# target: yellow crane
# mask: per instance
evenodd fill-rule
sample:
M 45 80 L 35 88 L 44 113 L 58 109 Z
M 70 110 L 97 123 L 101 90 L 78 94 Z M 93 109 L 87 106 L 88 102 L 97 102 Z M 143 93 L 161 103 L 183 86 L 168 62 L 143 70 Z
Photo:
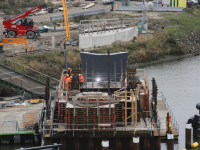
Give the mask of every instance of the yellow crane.
M 67 7 L 66 0 L 62 0 L 63 9 L 64 19 L 65 23 L 64 21 L 65 25 L 66 33 L 66 40 L 65 38 L 64 43 L 69 40 L 70 40 L 70 34 L 69 25 L 68 16 Z
M 64 41 L 64 53 L 65 57 L 66 71 L 69 69 L 67 69 L 67 65 L 66 50 L 66 41 L 70 40 L 70 36 L 69 23 L 68 18 L 67 5 L 66 0 L 62 0 L 63 9 L 64 19 L 65 26 L 66 32 L 66 39 Z

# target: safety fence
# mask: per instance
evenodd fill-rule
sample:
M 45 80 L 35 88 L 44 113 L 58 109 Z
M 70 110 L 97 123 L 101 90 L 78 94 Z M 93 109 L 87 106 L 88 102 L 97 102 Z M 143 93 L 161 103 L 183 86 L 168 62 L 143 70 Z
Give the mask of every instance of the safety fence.
M 174 116 L 172 111 L 168 104 L 167 100 L 166 102 L 166 98 L 162 93 L 162 99 L 165 104 L 166 107 L 168 111 L 170 116 L 171 116 L 171 124 L 174 125 L 174 126 L 176 129 L 179 134 L 179 126 L 176 120 L 175 121 L 175 116 Z
M 121 21 L 119 18 L 115 18 L 113 19 L 104 19 L 86 20 L 82 20 L 80 21 L 79 30 L 79 34 L 84 35 L 91 35 L 95 33 L 96 34 L 106 33 L 113 32 L 117 32 L 122 30 L 126 28 L 137 27 L 138 18 L 123 18 Z
M 114 123 L 110 122 L 112 123 L 98 124 L 99 123 L 82 124 L 75 124 L 61 123 L 43 124 L 44 127 L 46 127 L 40 130 L 45 133 L 48 132 L 52 137 L 56 134 L 61 133 L 70 135 L 74 136 L 75 134 L 88 133 L 93 135 L 94 136 L 99 133 L 100 133 L 104 132 L 105 134 L 108 133 L 113 134 L 114 137 L 117 133 L 118 132 L 131 133 L 135 135 L 136 134 L 148 134 L 152 136 L 153 136 L 156 131 L 160 133 L 161 131 L 166 132 L 166 128 L 160 128 L 160 123 L 149 122 L 145 124 L 144 122 L 134 123 L 130 122 L 124 123 L 126 122 L 118 122 Z
M 50 82 L 50 87 L 52 88 L 56 88 L 57 85 L 58 87 L 59 81 L 59 80 L 42 73 L 33 69 L 23 65 L 8 58 L 2 57 L 0 59 L 0 65 L 10 69 L 16 72 L 17 73 L 21 74 L 34 80 L 43 84 L 47 84 L 46 83 L 48 77 Z M 22 83 L 23 85 L 23 82 Z
M 16 120 L 4 121 L 0 121 L 0 127 L 1 127 L 0 131 L 0 135 L 3 135 L 15 133 L 15 134 L 18 133 L 25 133 L 23 134 L 33 132 L 35 131 L 35 122 L 36 124 L 38 120 L 36 119 L 32 119 L 34 120 Z

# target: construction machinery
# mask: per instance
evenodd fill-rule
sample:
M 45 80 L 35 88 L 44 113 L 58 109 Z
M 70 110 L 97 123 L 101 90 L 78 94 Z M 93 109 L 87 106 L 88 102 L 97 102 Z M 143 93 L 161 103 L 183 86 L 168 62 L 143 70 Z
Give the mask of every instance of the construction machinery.
M 66 39 L 64 41 L 64 53 L 65 57 L 66 71 L 68 70 L 67 65 L 66 50 L 66 41 L 70 40 L 70 36 L 69 23 L 68 18 L 67 5 L 66 0 L 62 0 L 63 9 L 64 19 L 65 23 L 64 21 L 65 25 L 66 33 Z
M 4 19 L 3 24 L 4 28 L 6 28 L 5 33 L 4 31 L 5 37 L 11 38 L 15 38 L 17 36 L 25 36 L 29 39 L 33 39 L 36 40 L 38 35 L 40 34 L 40 30 L 37 27 L 37 25 L 34 25 L 34 23 L 33 19 L 27 18 L 25 17 L 43 8 L 45 8 L 48 6 L 45 4 L 42 5 L 40 5 L 25 12 L 10 18 L 11 19 Z
M 25 45 L 25 50 L 27 53 L 27 38 L 3 38 L 2 34 L 1 36 L 0 34 L 0 53 L 3 53 L 5 51 L 3 50 L 4 44 L 9 44 L 24 43 Z

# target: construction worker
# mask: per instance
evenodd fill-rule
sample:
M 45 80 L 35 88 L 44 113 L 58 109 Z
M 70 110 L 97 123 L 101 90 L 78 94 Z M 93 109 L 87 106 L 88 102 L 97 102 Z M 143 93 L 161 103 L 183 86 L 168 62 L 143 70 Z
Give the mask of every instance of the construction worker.
M 80 73 L 79 76 L 79 81 L 81 88 L 83 84 L 84 83 L 84 79 L 82 75 Z
M 71 88 L 72 76 L 70 76 L 69 80 L 68 78 L 69 85 L 68 89 L 71 90 Z
M 68 90 L 68 86 L 66 84 L 67 79 L 69 78 L 69 74 L 67 74 L 64 78 L 63 80 L 64 84 L 65 88 L 64 86 L 65 90 Z
M 71 77 L 70 79 L 69 74 L 67 78 L 65 81 L 65 90 L 69 91 L 69 85 L 71 82 Z
M 70 77 L 72 73 L 72 70 L 69 68 L 68 69 L 68 73 Z

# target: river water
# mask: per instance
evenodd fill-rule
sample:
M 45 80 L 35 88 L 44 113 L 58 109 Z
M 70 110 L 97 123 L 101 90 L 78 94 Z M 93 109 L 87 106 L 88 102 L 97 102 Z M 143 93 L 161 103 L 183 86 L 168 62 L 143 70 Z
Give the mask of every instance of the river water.
M 177 144 L 175 144 L 175 150 L 181 150 L 185 148 L 185 124 L 190 117 L 194 116 L 194 114 L 198 114 L 198 110 L 196 108 L 196 104 L 200 102 L 200 56 L 196 56 L 196 57 L 187 58 L 169 62 L 165 62 L 144 67 L 142 68 L 146 69 L 147 76 L 150 84 L 151 86 L 151 81 L 152 77 L 155 77 L 158 87 L 158 92 L 163 92 L 164 96 L 165 96 L 170 107 L 174 114 L 175 118 L 179 125 L 179 139 Z M 20 145 L 16 145 L 16 147 L 9 146 L 1 147 L 5 150 L 18 148 L 23 147 L 27 147 L 27 145 L 25 146 Z M 161 144 L 161 149 L 163 150 L 167 150 L 167 146 L 165 142 Z
M 144 69 L 146 69 L 147 76 L 150 84 L 151 86 L 151 81 L 153 77 L 155 77 L 158 87 L 158 92 L 163 92 L 164 96 L 165 96 L 170 107 L 174 115 L 176 120 L 179 125 L 179 137 L 178 144 L 175 144 L 175 150 L 181 150 L 185 148 L 185 125 L 188 119 L 193 116 L 199 112 L 196 108 L 196 104 L 200 102 L 200 56 L 196 56 L 196 57 L 187 58 L 174 61 L 170 62 L 166 62 L 152 65 L 144 67 Z M 168 146 L 164 143 L 162 143 L 161 148 L 162 146 L 162 150 L 166 150 Z

